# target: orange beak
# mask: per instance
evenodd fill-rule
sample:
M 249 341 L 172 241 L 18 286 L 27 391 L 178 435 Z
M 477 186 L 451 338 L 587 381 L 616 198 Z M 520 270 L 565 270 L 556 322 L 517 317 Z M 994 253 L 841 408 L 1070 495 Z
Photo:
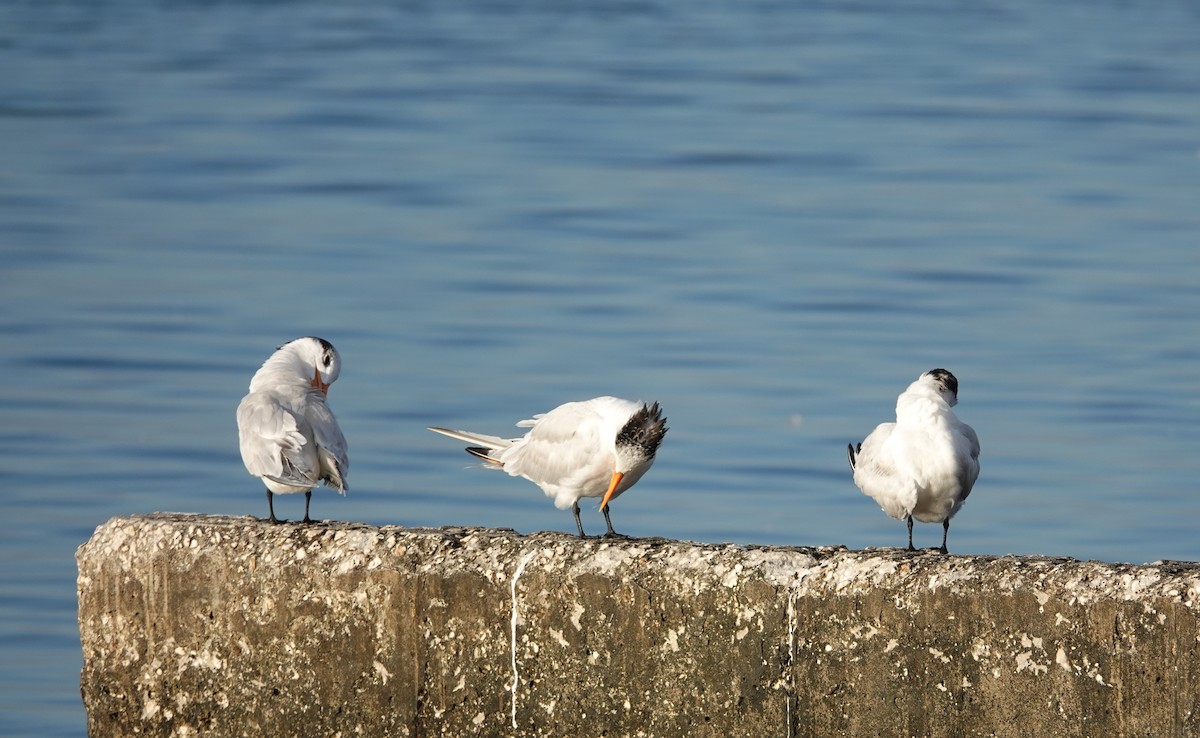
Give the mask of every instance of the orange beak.
M 619 485 L 624 475 L 620 472 L 614 472 L 610 482 L 610 484 L 599 508 L 599 509 L 603 511 Z
M 321 381 L 319 370 L 314 368 L 314 375 L 311 381 L 312 388 L 320 390 L 323 394 L 327 395 L 328 391 L 330 385 Z

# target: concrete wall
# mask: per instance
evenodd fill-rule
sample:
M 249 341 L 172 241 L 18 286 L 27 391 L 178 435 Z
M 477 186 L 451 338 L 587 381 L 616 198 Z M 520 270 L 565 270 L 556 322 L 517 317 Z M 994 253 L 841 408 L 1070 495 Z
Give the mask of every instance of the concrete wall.
M 252 519 L 161 514 L 110 520 L 78 551 L 80 624 L 85 663 L 81 680 L 91 736 L 569 736 L 1200 736 L 1200 567 L 1194 564 L 1117 565 L 1037 558 L 977 558 L 872 550 L 747 548 L 660 540 L 582 541 L 557 532 L 527 536 L 492 529 L 410 529 L 349 524 L 269 525 Z

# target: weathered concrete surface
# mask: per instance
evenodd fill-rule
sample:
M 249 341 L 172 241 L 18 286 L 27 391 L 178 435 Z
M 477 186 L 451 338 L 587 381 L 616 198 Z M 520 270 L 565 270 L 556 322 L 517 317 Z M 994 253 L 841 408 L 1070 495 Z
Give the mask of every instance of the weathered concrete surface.
M 422 736 L 426 735 L 617 736 L 1200 736 L 1200 567 L 1192 563 L 1131 566 L 1031 558 L 973 558 L 876 550 L 743 548 L 657 540 L 582 542 L 560 533 L 523 536 L 500 530 L 378 528 L 352 524 L 270 525 L 251 519 L 160 514 L 109 520 L 78 552 L 81 635 L 85 659 L 81 686 L 92 736 Z

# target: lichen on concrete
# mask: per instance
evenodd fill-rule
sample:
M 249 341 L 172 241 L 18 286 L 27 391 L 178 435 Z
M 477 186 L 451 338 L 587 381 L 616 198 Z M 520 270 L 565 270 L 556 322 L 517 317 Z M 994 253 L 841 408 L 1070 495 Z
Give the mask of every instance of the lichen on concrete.
M 415 529 L 348 524 L 270 525 L 252 518 L 159 514 L 112 519 L 78 551 L 81 637 L 85 661 L 81 684 L 92 736 L 422 735 L 871 736 L 1180 736 L 1200 734 L 1200 567 L 1184 562 L 1134 566 L 1046 558 L 945 556 L 885 549 L 739 547 L 652 539 L 582 541 L 564 534 L 465 528 Z

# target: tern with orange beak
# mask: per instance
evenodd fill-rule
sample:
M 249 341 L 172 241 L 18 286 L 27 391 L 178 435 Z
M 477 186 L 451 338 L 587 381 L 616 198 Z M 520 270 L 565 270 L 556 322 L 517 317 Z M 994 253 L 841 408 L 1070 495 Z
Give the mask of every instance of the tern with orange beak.
M 607 527 L 606 537 L 625 537 L 613 531 L 608 504 L 634 485 L 653 464 L 657 451 L 668 429 L 659 403 L 647 404 L 606 396 L 578 402 L 571 402 L 516 424 L 530 429 L 523 437 L 510 439 L 436 427 L 428 429 L 475 445 L 467 448 L 468 452 L 484 460 L 489 467 L 501 469 L 513 476 L 520 476 L 537 484 L 559 509 L 572 509 L 580 538 L 586 538 L 580 517 L 579 498 L 599 496 Z
M 346 481 L 349 465 L 346 441 L 326 401 L 327 390 L 340 374 L 340 357 L 334 346 L 324 339 L 309 336 L 296 339 L 278 348 L 252 377 L 248 393 L 241 401 L 236 412 L 241 456 L 249 474 L 262 478 L 266 487 L 271 523 L 278 523 L 273 510 L 273 494 L 305 493 L 304 523 L 310 523 L 309 506 L 313 488 L 322 482 L 344 495 L 348 489 Z
M 958 511 L 970 493 L 979 474 L 980 443 L 976 432 L 950 409 L 957 404 L 958 380 L 949 370 L 938 368 L 923 373 L 897 398 L 895 423 L 882 423 L 858 445 L 848 445 L 848 456 L 855 484 L 892 518 L 906 520 L 908 532 L 908 551 L 915 550 L 912 541 L 913 520 L 943 524 L 943 538 L 940 552 L 945 553 L 950 520 Z

